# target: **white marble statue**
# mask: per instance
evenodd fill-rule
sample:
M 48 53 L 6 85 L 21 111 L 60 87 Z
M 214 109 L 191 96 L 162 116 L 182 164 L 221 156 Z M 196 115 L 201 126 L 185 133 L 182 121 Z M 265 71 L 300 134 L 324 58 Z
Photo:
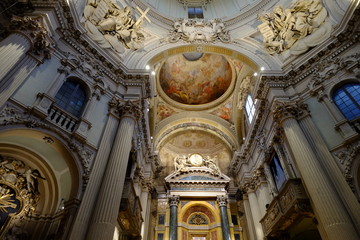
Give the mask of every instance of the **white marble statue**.
M 289 49 L 291 54 L 298 55 L 308 50 L 308 48 L 318 45 L 329 37 L 332 29 L 331 25 L 327 20 L 327 12 L 319 0 L 299 0 L 290 9 L 284 9 L 280 6 L 275 6 L 272 13 L 266 13 L 258 17 L 263 23 L 258 26 L 259 31 L 261 32 L 264 38 L 264 45 L 267 51 L 271 54 L 280 53 Z
M 145 16 L 149 9 L 143 12 L 138 7 L 137 9 L 141 15 L 137 21 L 132 17 L 132 11 L 130 7 L 122 8 L 110 0 L 88 0 L 83 13 L 84 19 L 84 25 L 90 38 L 99 44 L 103 48 L 112 48 L 119 53 L 123 53 L 126 48 L 136 50 L 143 47 L 143 43 L 145 39 L 145 35 L 141 27 L 144 18 L 150 22 L 150 20 Z

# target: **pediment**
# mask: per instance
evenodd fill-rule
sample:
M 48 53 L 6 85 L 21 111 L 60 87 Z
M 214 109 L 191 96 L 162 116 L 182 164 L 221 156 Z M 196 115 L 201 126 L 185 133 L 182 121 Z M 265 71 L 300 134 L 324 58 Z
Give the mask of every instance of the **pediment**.
M 177 171 L 172 173 L 165 178 L 168 187 L 173 190 L 175 189 L 182 188 L 186 190 L 185 188 L 189 188 L 193 189 L 195 188 L 199 188 L 199 190 L 203 189 L 220 188 L 225 189 L 228 185 L 230 181 L 230 178 L 224 174 L 216 172 L 213 169 L 205 167 L 190 167 L 185 171 Z

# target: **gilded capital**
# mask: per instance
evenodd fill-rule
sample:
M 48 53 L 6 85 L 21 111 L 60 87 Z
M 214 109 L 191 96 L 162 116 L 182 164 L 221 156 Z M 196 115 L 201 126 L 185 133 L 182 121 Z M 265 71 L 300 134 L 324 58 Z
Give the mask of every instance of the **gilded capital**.
M 178 205 L 180 200 L 180 196 L 178 195 L 172 195 L 168 197 L 169 201 L 169 205 L 172 206 L 176 206 Z
M 309 114 L 309 111 L 307 106 L 308 105 L 303 102 L 276 102 L 273 108 L 273 115 L 274 121 L 281 125 L 282 122 L 289 118 L 299 119 L 300 118 L 307 114 Z
M 32 53 L 38 57 L 42 60 L 43 58 L 47 59 L 51 58 L 50 47 L 52 41 L 50 38 L 46 29 L 43 25 L 41 16 L 37 17 L 33 17 L 25 16 L 26 17 L 13 16 L 10 23 L 10 30 L 20 33 L 27 37 L 30 41 L 32 45 Z
M 217 198 L 217 202 L 220 208 L 221 207 L 227 207 L 227 205 L 228 197 L 225 195 L 218 195 Z

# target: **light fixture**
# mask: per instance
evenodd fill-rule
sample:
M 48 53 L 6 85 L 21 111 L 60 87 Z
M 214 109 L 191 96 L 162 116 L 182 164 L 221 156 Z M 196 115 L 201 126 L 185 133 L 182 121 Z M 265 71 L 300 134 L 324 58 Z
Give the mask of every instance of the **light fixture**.
M 265 70 L 265 67 L 261 67 L 260 70 L 263 71 Z
M 253 75 L 253 76 L 257 76 L 258 74 L 256 71 Z
M 147 64 L 145 67 L 146 70 L 149 70 L 150 68 L 149 64 L 148 66 Z
M 152 75 L 154 76 L 155 75 L 155 71 L 152 71 L 151 74 Z

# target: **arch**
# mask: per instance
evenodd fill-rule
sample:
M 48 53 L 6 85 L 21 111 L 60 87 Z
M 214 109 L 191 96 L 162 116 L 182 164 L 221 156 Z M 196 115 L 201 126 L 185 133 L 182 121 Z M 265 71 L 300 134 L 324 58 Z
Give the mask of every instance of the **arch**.
M 58 209 L 60 202 L 67 201 L 71 199 L 80 198 L 81 192 L 81 185 L 82 181 L 81 176 L 81 167 L 77 162 L 73 154 L 59 138 L 47 132 L 42 132 L 37 130 L 19 129 L 16 130 L 8 129 L 0 132 L 0 154 L 16 158 L 22 161 L 30 167 L 34 169 L 38 169 L 46 179 L 39 187 L 40 192 L 44 197 L 39 203 L 37 211 L 41 214 L 54 214 Z
M 219 213 L 217 212 L 218 208 L 212 205 L 207 201 L 190 201 L 187 203 L 180 209 L 179 218 L 180 221 L 187 223 L 189 218 L 196 212 L 202 212 L 209 220 L 209 224 L 212 224 L 221 221 Z

